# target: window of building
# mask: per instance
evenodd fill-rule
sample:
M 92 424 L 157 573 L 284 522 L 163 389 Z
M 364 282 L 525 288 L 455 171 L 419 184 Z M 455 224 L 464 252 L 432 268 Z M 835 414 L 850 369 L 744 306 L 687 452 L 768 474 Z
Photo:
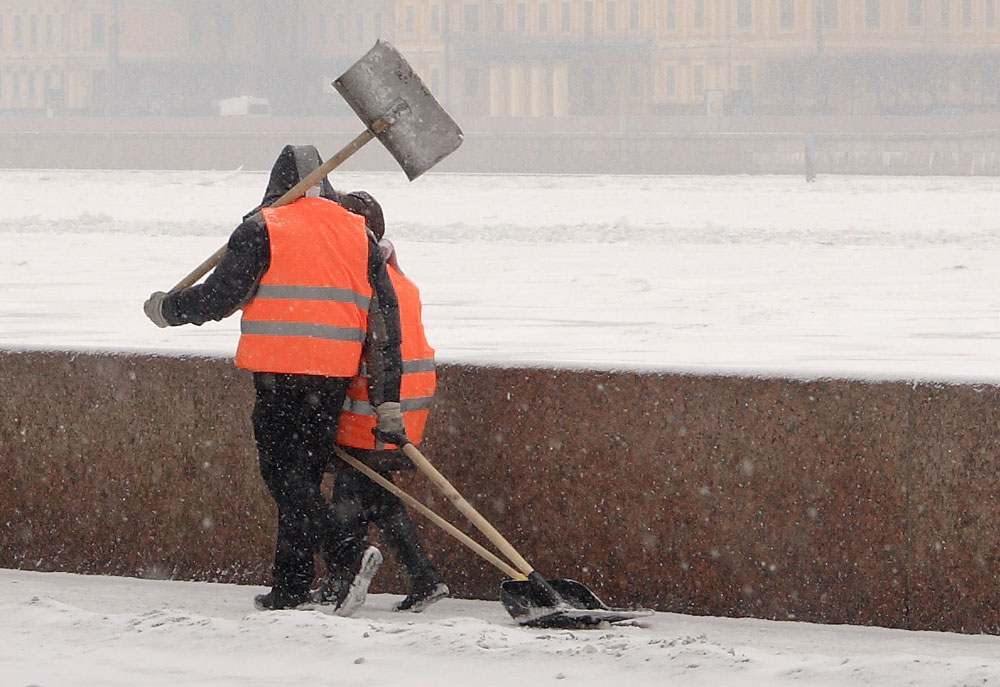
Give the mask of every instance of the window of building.
M 27 103 L 30 107 L 35 104 L 36 88 L 36 74 L 32 73 L 28 73 L 26 76 L 26 97 Z
M 203 36 L 203 21 L 199 18 L 193 17 L 188 20 L 188 31 L 189 45 L 194 46 L 200 46 Z M 103 23 L 100 24 L 101 28 L 100 30 L 96 21 L 93 21 L 91 34 L 92 40 L 92 45 L 97 46 L 103 45 L 103 35 L 99 32 L 103 30 Z
M 519 32 L 527 32 L 527 5 L 524 3 L 519 3 L 516 8 L 517 28 Z
M 373 18 L 373 26 L 375 35 L 377 38 L 381 38 L 383 34 L 383 13 L 376 13 Z
M 22 20 L 20 16 L 14 16 L 13 37 L 13 48 L 18 49 L 23 48 L 22 29 Z
M 664 90 L 667 97 L 671 98 L 676 97 L 676 67 L 673 65 L 666 65 L 664 72 Z
M 630 0 L 629 9 L 629 29 L 632 31 L 636 31 L 640 30 L 640 9 L 639 0 Z
M 477 70 L 473 69 L 466 69 L 464 75 L 464 92 L 465 96 L 470 98 L 477 97 L 479 93 L 479 74 Z
M 106 41 L 105 24 L 105 18 L 103 14 L 96 13 L 91 15 L 91 42 L 93 46 L 104 46 Z M 197 35 L 198 41 L 194 41 L 194 35 L 192 35 L 192 44 L 197 45 L 200 41 L 200 30 Z M 192 27 L 196 22 L 192 22 Z
M 912 28 L 922 26 L 923 22 L 923 0 L 908 0 L 907 11 L 907 26 Z
M 437 5 L 433 5 L 430 9 L 430 33 L 433 35 L 437 35 L 441 32 L 440 19 L 440 7 Z
M 595 73 L 594 69 L 588 68 L 582 69 L 576 82 L 570 86 L 574 92 L 576 103 L 576 113 L 581 114 L 596 114 L 596 101 L 597 103 Z
M 629 94 L 632 99 L 637 99 L 641 96 L 642 90 L 642 71 L 638 65 L 634 64 L 630 66 L 629 73 Z
M 985 4 L 984 9 L 984 18 L 986 27 L 991 29 L 996 27 L 996 9 L 995 0 L 984 0 Z
M 464 30 L 467 32 L 479 32 L 479 7 L 475 5 L 464 5 Z
M 20 77 L 19 73 L 15 72 L 11 76 L 11 99 L 13 104 L 18 104 L 20 99 Z
M 4 45 L 4 17 L 0 15 L 0 50 Z
M 971 28 L 972 24 L 972 4 L 971 0 L 963 0 L 962 10 L 963 16 L 962 20 L 964 28 Z
M 748 91 L 752 90 L 753 84 L 753 65 L 739 65 L 737 68 L 737 88 L 742 91 Z
M 609 32 L 617 30 L 617 11 L 616 4 L 613 0 L 609 0 L 606 5 L 606 28 Z
M 495 9 L 495 29 L 498 31 L 504 31 L 506 22 L 505 11 L 505 5 L 497 5 Z
M 823 0 L 822 7 L 822 26 L 826 29 L 837 29 L 839 26 L 839 5 L 838 0 Z
M 411 5 L 407 5 L 405 9 L 404 29 L 407 34 L 413 34 L 415 31 L 415 7 Z
M 795 26 L 795 4 L 794 0 L 781 0 L 779 10 L 779 25 L 782 30 L 794 30 Z
M 751 28 L 753 24 L 752 4 L 752 0 L 738 0 L 736 11 L 736 24 L 738 28 L 747 29 Z
M 106 95 L 107 85 L 106 72 L 102 70 L 99 70 L 92 73 L 92 94 L 95 100 L 103 100 Z
M 692 86 L 694 95 L 697 97 L 703 96 L 705 89 L 705 82 L 704 65 L 694 65 L 692 68 Z
M 564 32 L 571 32 L 571 5 L 567 2 L 563 2 L 561 8 L 561 30 Z
M 700 30 L 705 28 L 705 0 L 694 0 L 693 13 L 693 28 Z
M 881 0 L 866 0 L 865 25 L 867 29 L 876 30 L 881 27 Z
M 951 12 L 951 0 L 940 0 L 941 8 L 940 19 L 942 28 L 947 28 L 950 26 Z
M 669 31 L 677 31 L 677 0 L 667 0 L 666 11 L 666 26 Z
M 586 36 L 592 36 L 594 29 L 594 4 L 592 1 L 584 2 L 584 32 Z
M 538 9 L 538 28 L 539 32 L 548 32 L 549 28 L 549 19 L 548 4 L 541 4 Z
M 38 44 L 38 18 L 35 14 L 29 17 L 29 46 L 32 48 L 37 48 Z
M 269 27 L 264 22 L 255 22 L 252 28 L 253 32 L 253 40 L 259 43 L 266 40 Z M 71 42 L 71 38 L 69 28 L 68 17 L 66 13 L 61 13 L 61 29 L 62 41 L 65 47 Z M 151 93 L 146 93 L 144 97 L 152 97 Z M 77 22 L 74 20 L 74 29 L 76 29 Z M 72 34 L 78 34 L 78 30 L 74 30 Z

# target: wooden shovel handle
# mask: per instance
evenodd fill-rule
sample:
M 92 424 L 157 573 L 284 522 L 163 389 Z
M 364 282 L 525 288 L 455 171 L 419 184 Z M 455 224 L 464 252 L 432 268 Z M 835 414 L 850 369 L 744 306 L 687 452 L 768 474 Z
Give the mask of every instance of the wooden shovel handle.
M 461 513 L 467 517 L 474 526 L 478 529 L 526 576 L 530 576 L 533 571 L 532 567 L 496 529 L 466 501 L 450 483 L 413 444 L 407 444 L 402 447 L 404 452 L 410 459 L 445 495 Z
M 371 127 L 357 136 L 336 154 L 301 180 L 273 203 L 269 207 L 279 207 L 295 201 L 330 172 L 345 161 L 378 134 L 383 132 L 391 125 L 392 119 L 384 117 L 376 120 Z M 189 274 L 172 288 L 170 292 L 175 292 L 193 285 L 218 264 L 227 250 L 228 245 L 223 245 Z
M 339 447 L 334 448 L 336 455 L 372 480 L 419 512 L 481 557 L 496 567 L 511 578 L 518 581 L 527 578 L 506 563 L 412 496 L 374 470 L 348 454 Z
M 198 282 L 201 278 L 219 264 L 223 256 L 228 251 L 228 244 L 224 244 L 183 279 L 171 288 L 170 293 L 178 291 L 193 285 Z

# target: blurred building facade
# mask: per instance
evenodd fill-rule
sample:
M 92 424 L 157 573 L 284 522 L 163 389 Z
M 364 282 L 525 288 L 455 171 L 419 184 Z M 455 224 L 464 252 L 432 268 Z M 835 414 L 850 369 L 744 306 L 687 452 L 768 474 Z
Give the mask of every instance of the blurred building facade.
M 684 115 L 819 114 L 848 115 L 990 112 L 1000 109 L 1000 0 L 364 0 L 0 0 L 0 112 L 10 114 L 206 115 L 216 113 L 219 100 L 245 95 L 268 100 L 271 114 L 306 115 L 345 110 L 329 83 L 381 37 L 396 45 L 450 112 L 463 118 L 554 119 L 573 117 L 646 117 Z

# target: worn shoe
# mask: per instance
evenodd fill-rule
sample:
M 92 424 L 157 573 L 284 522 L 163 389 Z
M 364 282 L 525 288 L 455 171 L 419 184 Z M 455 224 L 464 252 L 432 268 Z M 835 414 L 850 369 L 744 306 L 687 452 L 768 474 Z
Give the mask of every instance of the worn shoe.
M 312 607 L 312 602 L 308 595 L 303 596 L 290 594 L 272 589 L 271 591 L 265 594 L 257 595 L 254 600 L 255 607 L 260 610 L 308 609 Z
M 328 606 L 334 609 L 338 608 L 343 602 L 350 588 L 350 580 L 346 580 L 339 577 L 332 576 L 328 576 L 321 585 L 310 593 L 310 597 L 313 603 L 323 606 Z
M 447 585 L 441 582 L 437 582 L 429 585 L 425 585 L 414 588 L 405 598 L 394 606 L 394 611 L 407 611 L 418 613 L 424 610 L 432 604 L 450 595 L 450 591 Z
M 342 600 L 335 607 L 335 614 L 344 617 L 348 617 L 358 610 L 364 603 L 370 583 L 379 570 L 384 559 L 378 548 L 370 546 L 362 554 L 358 568 L 351 581 L 342 595 Z

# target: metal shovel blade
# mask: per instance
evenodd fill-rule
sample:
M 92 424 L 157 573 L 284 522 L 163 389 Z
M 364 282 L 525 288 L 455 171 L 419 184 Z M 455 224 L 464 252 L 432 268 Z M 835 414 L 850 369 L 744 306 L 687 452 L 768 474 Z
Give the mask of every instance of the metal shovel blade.
M 500 599 L 508 613 L 522 626 L 567 629 L 585 629 L 599 626 L 604 623 L 616 623 L 651 615 L 654 611 L 646 609 L 626 609 L 610 608 L 590 590 L 579 582 L 567 579 L 546 579 L 549 589 L 529 578 L 528 580 L 509 580 L 501 583 Z M 558 598 L 553 600 L 551 592 L 555 592 Z
M 332 84 L 367 127 L 371 128 L 374 122 L 387 114 L 391 114 L 391 125 L 382 132 L 375 131 L 375 135 L 393 156 L 411 181 L 415 179 L 459 147 L 463 139 L 462 131 L 436 100 L 399 52 L 387 42 L 378 39 L 376 45 Z

